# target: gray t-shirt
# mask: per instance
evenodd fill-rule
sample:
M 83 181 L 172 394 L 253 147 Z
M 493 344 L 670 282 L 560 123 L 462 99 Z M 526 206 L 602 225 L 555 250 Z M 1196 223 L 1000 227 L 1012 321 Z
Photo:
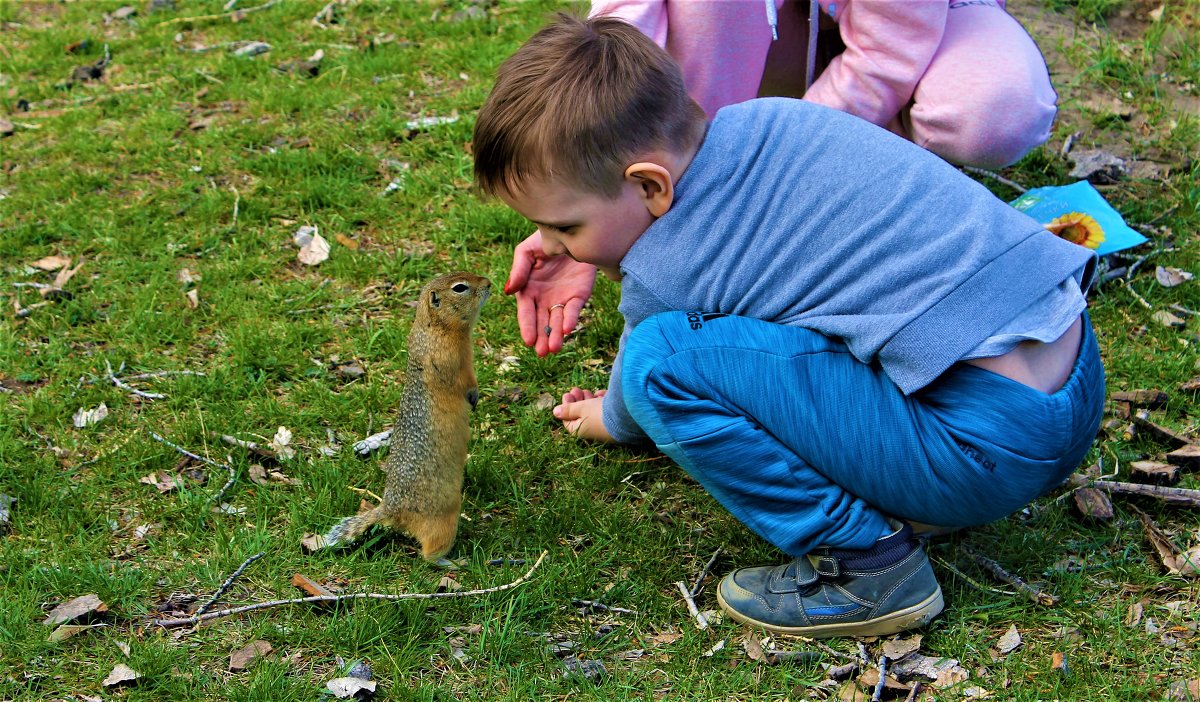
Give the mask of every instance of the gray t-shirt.
M 1058 238 L 935 155 L 883 129 L 838 111 L 790 98 L 766 98 L 727 107 L 717 113 L 696 156 L 676 185 L 673 207 L 646 230 L 623 259 L 621 309 L 626 322 L 621 349 L 630 330 L 653 313 L 674 310 L 728 313 L 808 328 L 844 340 L 856 359 L 878 363 L 905 394 L 927 385 L 958 360 L 1003 354 L 1023 339 L 1054 340 L 1082 311 L 1095 264 L 1094 252 Z M 645 441 L 645 435 L 627 413 L 620 388 L 621 356 L 619 352 L 604 402 L 604 425 L 618 442 Z

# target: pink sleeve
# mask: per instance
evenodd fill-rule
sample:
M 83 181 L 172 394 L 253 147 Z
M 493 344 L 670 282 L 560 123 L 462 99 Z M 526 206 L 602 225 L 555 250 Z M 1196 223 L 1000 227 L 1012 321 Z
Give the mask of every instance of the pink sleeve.
M 820 0 L 820 4 L 827 12 L 832 8 L 846 49 L 834 58 L 805 94 L 805 99 L 851 113 L 883 127 L 894 119 L 911 98 L 916 85 L 926 70 L 943 37 L 949 9 L 947 0 Z
M 588 16 L 593 17 L 603 15 L 622 19 L 637 27 L 644 35 L 652 39 L 661 47 L 666 48 L 668 26 L 666 0 L 593 0 Z

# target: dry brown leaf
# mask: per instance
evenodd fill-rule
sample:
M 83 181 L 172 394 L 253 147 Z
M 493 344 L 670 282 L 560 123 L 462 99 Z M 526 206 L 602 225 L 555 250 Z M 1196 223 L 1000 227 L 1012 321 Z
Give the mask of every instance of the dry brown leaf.
M 341 233 L 335 234 L 335 240 L 341 245 L 352 250 L 358 250 L 360 246 L 359 242 Z
M 197 309 L 200 304 L 198 296 L 198 292 L 195 288 L 189 291 L 184 295 L 190 309 Z
M 96 594 L 90 594 L 70 600 L 55 607 L 43 622 L 44 625 L 52 626 L 73 621 L 82 617 L 106 612 L 109 608 Z
M 918 650 L 922 640 L 922 635 L 917 634 L 909 637 L 897 637 L 889 640 L 884 643 L 882 649 L 883 654 L 891 661 L 897 661 Z
M 1021 645 L 1022 640 L 1015 624 L 1010 626 L 1009 630 L 1005 634 L 1001 636 L 997 643 L 997 650 L 1003 655 L 1007 655 Z
M 1083 516 L 1104 521 L 1110 520 L 1114 518 L 1113 506 L 1107 493 L 1097 488 L 1081 487 L 1075 489 L 1072 494 L 1073 500 L 1076 507 Z
M 62 256 L 52 255 L 43 258 L 29 264 L 31 267 L 45 271 L 53 271 L 70 266 L 71 258 Z
M 1171 683 L 1168 689 L 1167 698 L 1170 702 L 1193 702 L 1200 699 L 1200 678 L 1188 680 L 1179 680 Z
M 65 266 L 59 270 L 51 286 L 60 290 L 65 287 L 66 283 L 76 274 L 85 263 L 82 259 L 73 269 Z
M 1174 287 L 1193 279 L 1193 274 L 1178 268 L 1161 266 L 1156 266 L 1155 276 L 1159 284 L 1165 287 Z
M 140 674 L 124 664 L 117 664 L 109 675 L 102 683 L 104 687 L 111 687 L 127 683 L 132 683 L 142 676 Z
M 462 586 L 459 582 L 448 576 L 443 576 L 439 581 L 435 592 L 452 592 L 461 590 Z
M 300 544 L 305 552 L 311 553 L 326 547 L 327 543 L 323 535 L 307 533 L 301 539 Z
M 1166 570 L 1172 574 L 1181 574 L 1180 564 L 1177 555 L 1177 550 L 1165 533 L 1153 522 L 1149 516 L 1139 510 L 1138 514 L 1144 528 L 1144 532 L 1159 556 L 1161 562 Z
M 760 642 L 757 638 L 754 632 L 748 632 L 743 641 L 743 647 L 750 659 L 756 662 L 766 662 L 766 655 Z
M 95 628 L 101 628 L 108 625 L 103 624 L 85 625 L 63 624 L 59 626 L 49 635 L 47 640 L 51 642 L 60 642 L 84 631 Z
M 240 672 L 245 670 L 259 658 L 269 655 L 273 650 L 272 644 L 264 640 L 257 640 L 232 653 L 230 657 L 229 668 L 230 672 Z
M 310 242 L 301 248 L 298 254 L 298 259 L 302 264 L 312 266 L 318 265 L 324 261 L 329 257 L 330 247 L 327 241 L 318 234 L 314 233 Z

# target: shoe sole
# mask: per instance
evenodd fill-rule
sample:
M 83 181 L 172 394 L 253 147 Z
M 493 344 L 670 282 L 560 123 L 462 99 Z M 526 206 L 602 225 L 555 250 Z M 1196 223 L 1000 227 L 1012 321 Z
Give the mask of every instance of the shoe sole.
M 738 612 L 727 605 L 718 587 L 717 598 L 723 610 L 738 622 L 759 627 L 771 632 L 815 638 L 824 638 L 842 636 L 873 636 L 897 633 L 925 625 L 943 611 L 944 602 L 940 586 L 935 593 L 921 602 L 899 611 L 874 619 L 863 621 L 792 627 L 776 625 L 762 622 Z

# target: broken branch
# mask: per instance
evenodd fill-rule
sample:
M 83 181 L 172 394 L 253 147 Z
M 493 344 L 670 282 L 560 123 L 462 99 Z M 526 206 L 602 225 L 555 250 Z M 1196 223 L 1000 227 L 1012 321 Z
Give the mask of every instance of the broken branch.
M 265 552 L 259 552 L 244 561 L 235 571 L 220 587 L 210 600 L 196 610 L 195 615 L 198 616 L 202 615 L 229 589 L 238 577 L 240 577 L 245 570 L 251 563 L 265 555 Z
M 996 562 L 974 550 L 971 546 L 962 541 L 959 545 L 959 550 L 969 557 L 996 579 L 1012 586 L 1036 604 L 1051 606 L 1058 602 L 1059 598 L 1036 587 L 1026 582 L 1020 577 L 1008 572 Z
M 1200 490 L 1114 481 L 1095 481 L 1089 482 L 1086 477 L 1079 475 L 1073 475 L 1070 480 L 1073 485 L 1088 485 L 1105 491 L 1111 494 L 1133 495 L 1151 497 L 1162 500 L 1167 505 L 1200 507 Z
M 533 566 L 522 576 L 507 584 L 490 588 L 429 593 L 412 593 L 394 594 L 372 593 L 357 593 L 341 595 L 318 596 L 261 602 L 184 618 L 151 620 L 150 624 L 164 628 L 172 628 L 195 625 L 203 622 L 236 614 L 284 605 L 308 603 L 328 603 L 367 599 L 394 601 L 414 599 L 436 599 L 471 596 L 499 592 L 511 589 L 524 583 L 540 565 L 548 553 L 544 550 Z
M 684 582 L 677 580 L 675 584 L 683 596 L 689 612 L 696 621 L 699 629 L 703 630 L 708 628 L 708 623 L 703 614 L 699 611 L 691 594 Z

